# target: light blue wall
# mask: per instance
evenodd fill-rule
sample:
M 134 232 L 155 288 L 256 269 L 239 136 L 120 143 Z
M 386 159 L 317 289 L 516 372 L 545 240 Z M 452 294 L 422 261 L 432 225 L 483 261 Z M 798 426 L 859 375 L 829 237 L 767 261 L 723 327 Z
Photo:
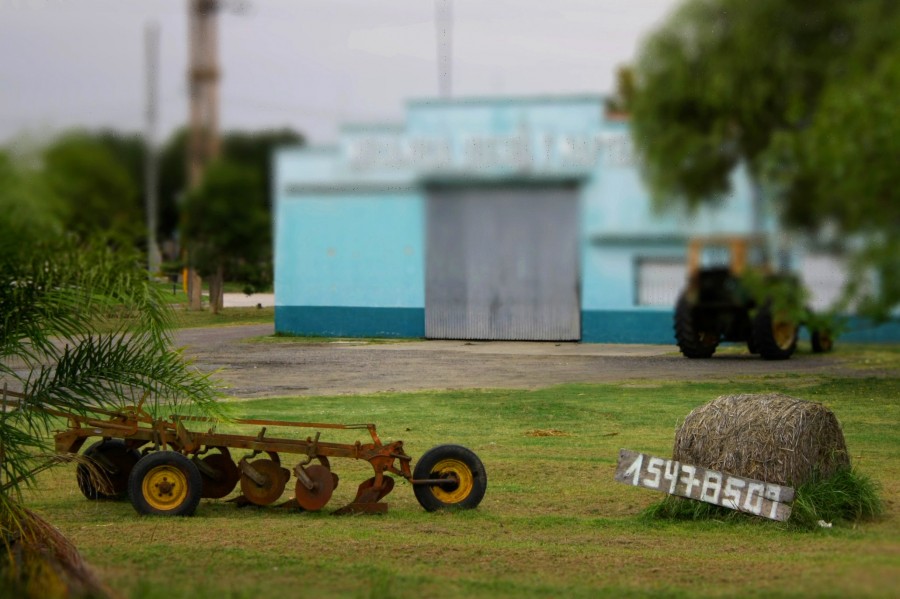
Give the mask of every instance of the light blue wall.
M 276 226 L 276 300 L 279 305 L 398 307 L 424 307 L 424 250 L 423 201 L 416 193 L 346 193 L 338 195 L 301 195 L 281 199 Z

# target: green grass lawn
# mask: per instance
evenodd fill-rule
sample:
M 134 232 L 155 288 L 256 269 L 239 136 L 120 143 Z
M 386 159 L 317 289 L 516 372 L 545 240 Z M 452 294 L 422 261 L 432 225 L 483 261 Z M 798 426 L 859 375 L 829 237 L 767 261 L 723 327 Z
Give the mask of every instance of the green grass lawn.
M 224 308 L 219 314 L 213 314 L 208 308 L 198 311 L 192 311 L 185 308 L 179 308 L 175 310 L 175 328 L 227 326 L 250 324 L 265 324 L 274 322 L 274 307 L 268 307 L 258 308 L 254 307 L 238 308 Z
M 290 398 L 230 402 L 234 417 L 377 424 L 383 442 L 404 439 L 406 451 L 417 458 L 437 443 L 460 443 L 474 450 L 485 463 L 489 483 L 482 506 L 471 512 L 427 513 L 419 506 L 408 483 L 397 481 L 387 515 L 342 517 L 269 508 L 239 508 L 227 502 L 203 500 L 195 516 L 186 519 L 139 517 L 129 503 L 89 502 L 77 490 L 73 466 L 41 474 L 39 489 L 28 492 L 28 503 L 71 538 L 109 584 L 131 598 L 413 597 L 784 596 L 897 596 L 900 592 L 900 379 L 811 379 L 779 377 L 743 380 L 739 383 L 570 385 L 535 391 L 492 390 Z M 724 393 L 778 391 L 825 403 L 840 418 L 855 467 L 882 483 L 887 515 L 878 521 L 802 533 L 772 521 L 659 522 L 642 517 L 641 511 L 664 496 L 613 482 L 617 452 L 622 447 L 669 457 L 677 425 L 690 410 Z M 327 511 L 351 501 L 358 483 L 372 474 L 369 465 L 333 458 L 332 467 L 342 478 Z M 323 431 L 322 441 L 368 441 L 363 431 Z M 298 460 L 283 456 L 287 468 Z

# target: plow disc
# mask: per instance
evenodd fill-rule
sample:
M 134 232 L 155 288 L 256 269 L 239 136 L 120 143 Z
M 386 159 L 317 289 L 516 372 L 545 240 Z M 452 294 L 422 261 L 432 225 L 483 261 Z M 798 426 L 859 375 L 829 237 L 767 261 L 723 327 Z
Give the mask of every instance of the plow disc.
M 225 497 L 233 490 L 240 480 L 241 476 L 240 470 L 228 453 L 216 453 L 203 458 L 198 465 L 203 483 L 202 498 L 218 499 Z
M 295 498 L 300 507 L 308 511 L 316 511 L 322 509 L 330 500 L 335 487 L 335 476 L 325 466 L 314 465 L 305 468 L 305 473 L 310 480 L 312 488 L 307 488 L 302 479 L 298 477 L 295 489 Z
M 269 459 L 259 459 L 251 462 L 242 459 L 240 482 L 242 494 L 250 503 L 261 506 L 265 506 L 273 503 L 279 499 L 283 493 L 290 473 L 274 461 Z

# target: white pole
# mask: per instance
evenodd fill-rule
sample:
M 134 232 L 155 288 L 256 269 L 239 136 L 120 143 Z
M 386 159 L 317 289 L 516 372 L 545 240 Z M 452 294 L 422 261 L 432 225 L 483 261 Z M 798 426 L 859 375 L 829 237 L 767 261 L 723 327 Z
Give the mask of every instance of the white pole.
M 159 273 L 161 261 L 160 251 L 157 242 L 158 188 L 157 184 L 158 172 L 156 144 L 158 81 L 159 47 L 159 25 L 155 22 L 148 22 L 145 27 L 146 106 L 145 155 L 144 166 L 145 200 L 147 231 L 147 257 L 148 271 L 151 278 Z

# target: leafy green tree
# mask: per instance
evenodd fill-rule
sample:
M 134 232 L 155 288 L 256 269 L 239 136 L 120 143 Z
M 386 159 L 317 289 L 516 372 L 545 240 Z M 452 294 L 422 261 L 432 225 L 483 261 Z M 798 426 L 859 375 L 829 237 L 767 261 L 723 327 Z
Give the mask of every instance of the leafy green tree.
M 774 132 L 802 127 L 815 111 L 818 99 L 836 62 L 850 47 L 856 21 L 845 3 L 825 3 L 814 0 L 689 0 L 643 44 L 636 67 L 638 89 L 632 102 L 634 139 L 645 158 L 644 173 L 659 197 L 678 197 L 693 205 L 729 191 L 731 171 L 740 164 L 745 164 L 755 176 L 759 174 L 761 154 L 769 147 Z
M 161 147 L 159 153 L 159 180 L 158 184 L 159 202 L 159 233 L 161 238 L 166 239 L 174 238 L 179 228 L 181 211 L 180 204 L 187 192 L 187 149 L 188 129 L 182 128 L 175 131 Z
M 268 207 L 272 197 L 271 180 L 271 163 L 272 155 L 275 149 L 282 146 L 295 146 L 304 144 L 304 136 L 290 129 L 253 132 L 234 131 L 226 133 L 223 138 L 223 156 L 226 160 L 249 167 L 255 170 L 263 185 L 263 194 Z
M 193 264 L 210 283 L 210 302 L 213 312 L 217 313 L 222 308 L 222 285 L 227 275 L 239 272 L 242 267 L 249 265 L 262 269 L 271 259 L 271 224 L 260 178 L 253 168 L 220 160 L 209 167 L 200 186 L 189 194 L 184 206 L 184 233 L 188 241 L 188 250 Z
M 900 89 L 900 42 L 883 51 L 871 70 L 846 80 L 844 85 L 830 87 L 821 97 L 819 110 L 809 127 L 790 135 L 776 135 L 770 155 L 768 175 L 785 199 L 784 206 L 789 220 L 810 230 L 828 230 L 839 224 L 830 241 L 839 243 L 848 239 L 857 246 L 857 267 L 851 269 L 851 294 L 860 304 L 860 311 L 878 319 L 887 318 L 892 306 L 900 305 L 900 177 L 896 166 L 896 157 L 900 155 L 900 116 L 896 108 L 896 99 Z M 866 284 L 865 274 L 869 268 L 875 271 L 879 283 L 876 288 Z
M 27 235 L 43 234 L 47 236 L 60 234 L 66 209 L 61 199 L 54 195 L 45 181 L 36 171 L 19 166 L 15 158 L 6 152 L 0 151 L 0 212 L 8 226 Z
M 872 258 L 886 253 L 875 246 L 896 237 L 896 225 L 883 221 L 864 228 L 855 212 L 878 213 L 878 204 L 897 200 L 869 187 L 862 170 L 845 171 L 857 149 L 859 128 L 874 123 L 873 115 L 891 111 L 898 89 L 885 68 L 872 70 L 871 65 L 897 61 L 894 39 L 900 4 L 886 0 L 860 0 L 853 2 L 820 2 L 816 0 L 688 0 L 661 28 L 645 40 L 635 68 L 637 86 L 631 106 L 634 141 L 643 158 L 643 173 L 659 204 L 675 202 L 692 207 L 715 201 L 730 190 L 730 175 L 737 166 L 745 166 L 757 187 L 772 196 L 786 224 L 818 231 L 826 224 L 842 235 L 859 233 L 866 250 L 857 255 L 888 275 Z M 862 84 L 882 90 L 882 96 L 869 95 L 865 102 L 882 102 L 883 111 L 856 101 Z M 884 294 L 894 284 L 882 278 L 881 311 L 898 301 Z M 897 170 L 892 167 L 880 171 L 886 177 Z
M 271 196 L 271 158 L 275 148 L 284 145 L 299 145 L 304 143 L 303 136 L 289 129 L 252 132 L 226 132 L 222 140 L 223 160 L 253 172 L 258 183 L 262 206 L 269 222 L 271 218 L 270 200 Z M 187 130 L 183 129 L 173 133 L 160 152 L 160 230 L 163 237 L 171 237 L 182 224 L 182 219 L 187 213 L 180 204 L 186 201 L 188 194 L 185 172 L 187 139 Z M 253 236 L 244 249 L 244 259 L 229 258 L 224 260 L 224 276 L 231 280 L 246 283 L 249 291 L 270 286 L 272 279 L 271 236 L 267 233 Z M 195 245 L 188 236 L 187 244 Z M 207 257 L 203 256 L 202 261 L 207 263 Z
M 117 236 L 132 241 L 139 239 L 143 232 L 143 212 L 139 203 L 139 182 L 134 179 L 127 169 L 105 144 L 88 134 L 76 132 L 64 135 L 49 146 L 44 153 L 44 175 L 52 193 L 62 201 L 65 207 L 64 224 L 66 230 L 84 236 L 89 236 L 100 232 Z
M 630 114 L 631 106 L 635 92 L 635 87 L 634 70 L 632 66 L 626 65 L 622 65 L 617 68 L 616 73 L 616 88 L 614 94 L 607 99 L 605 105 L 607 112 L 624 116 Z
M 77 241 L 74 236 L 59 234 L 58 223 L 33 218 L 21 211 L 16 221 L 0 218 L 0 385 L 23 394 L 24 399 L 0 411 L 0 544 L 0 596 L 47 597 L 65 590 L 65 596 L 101 596 L 104 591 L 88 573 L 73 547 L 61 534 L 24 506 L 21 489 L 36 484 L 35 473 L 60 459 L 50 453 L 46 439 L 55 425 L 47 409 L 78 414 L 90 414 L 93 409 L 118 409 L 144 398 L 146 410 L 160 418 L 172 412 L 215 414 L 217 394 L 207 377 L 191 368 L 178 352 L 172 350 L 169 329 L 172 315 L 165 298 L 149 282 L 138 255 L 129 245 L 117 246 L 107 237 L 93 243 Z M 36 206 L 45 190 L 14 170 L 6 159 L 0 156 L 0 183 L 19 181 L 14 190 L 0 184 L 0 210 L 25 201 Z

